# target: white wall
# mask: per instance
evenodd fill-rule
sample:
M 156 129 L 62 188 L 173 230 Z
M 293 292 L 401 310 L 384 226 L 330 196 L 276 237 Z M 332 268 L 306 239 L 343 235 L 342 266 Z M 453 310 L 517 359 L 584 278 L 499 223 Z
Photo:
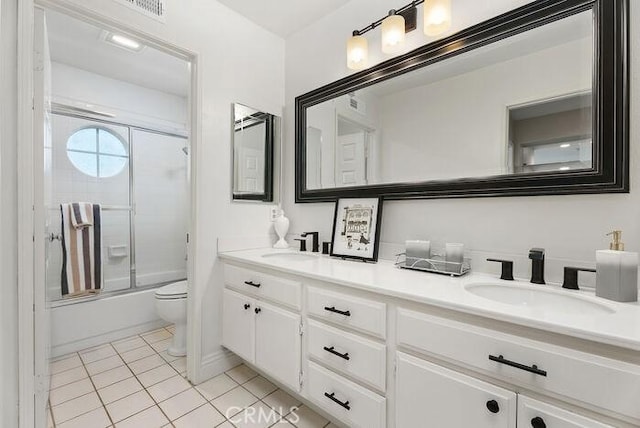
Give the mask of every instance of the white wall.
M 0 322 L 3 326 L 0 330 L 0 427 L 18 427 L 18 300 L 17 277 L 17 210 L 8 208 L 17 206 L 17 147 L 15 142 L 17 134 L 16 120 L 17 88 L 16 58 L 17 29 L 17 0 L 0 0 L 0 165 L 0 212 Z
M 270 233 L 269 207 L 263 204 L 231 203 L 231 137 L 232 103 L 236 102 L 281 116 L 284 103 L 284 41 L 213 0 L 189 0 L 172 2 L 173 7 L 168 8 L 166 23 L 159 23 L 115 2 L 100 0 L 64 0 L 76 7 L 86 9 L 116 22 L 124 22 L 140 34 L 147 34 L 198 54 L 198 71 L 200 80 L 199 105 L 202 120 L 200 133 L 201 145 L 195 153 L 197 177 L 197 235 L 195 243 L 195 277 L 190 289 L 190 298 L 197 303 L 195 318 L 190 321 L 202 327 L 202 337 L 197 346 L 201 348 L 200 357 L 211 364 L 195 375 L 194 381 L 202 380 L 215 372 L 216 363 L 222 356 L 219 321 L 221 305 L 222 275 L 221 265 L 217 260 L 217 238 L 264 236 Z
M 640 121 L 631 121 L 631 194 L 557 196 L 399 201 L 385 203 L 381 238 L 383 242 L 402 243 L 407 239 L 428 238 L 438 244 L 449 242 L 464 242 L 469 249 L 514 257 L 516 261 L 516 274 L 528 276 L 529 264 L 525 257 L 528 249 L 535 246 L 546 248 L 549 259 L 548 278 L 557 280 L 561 278 L 563 264 L 594 264 L 595 250 L 608 247 L 604 234 L 615 228 L 624 229 L 624 240 L 631 251 L 640 251 L 640 195 L 638 191 L 640 159 L 636 146 L 640 143 Z M 377 19 L 398 4 L 391 0 L 353 0 L 340 9 L 287 39 L 286 75 L 285 152 L 284 208 L 291 220 L 293 234 L 308 230 L 320 230 L 323 240 L 329 240 L 334 204 L 294 204 L 294 100 L 297 96 L 350 74 L 346 66 L 345 42 L 351 31 Z M 497 0 L 493 1 L 457 0 L 453 3 L 453 32 L 527 3 L 529 0 Z M 640 97 L 640 27 L 631 25 L 631 118 L 637 117 Z M 383 59 L 379 49 L 379 29 L 368 34 L 371 65 Z M 418 30 L 408 35 L 407 51 L 432 40 Z M 640 4 L 631 1 L 630 22 L 640 22 Z M 499 267 L 480 262 L 478 257 L 474 269 L 499 273 Z

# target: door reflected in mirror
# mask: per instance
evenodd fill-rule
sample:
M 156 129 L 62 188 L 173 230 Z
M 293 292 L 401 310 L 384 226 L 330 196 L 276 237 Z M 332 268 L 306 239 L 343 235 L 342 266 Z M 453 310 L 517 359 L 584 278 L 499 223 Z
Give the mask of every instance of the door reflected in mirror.
M 249 200 L 269 202 L 273 201 L 275 144 L 278 139 L 279 128 L 278 117 L 241 104 L 235 103 L 233 107 L 233 200 Z

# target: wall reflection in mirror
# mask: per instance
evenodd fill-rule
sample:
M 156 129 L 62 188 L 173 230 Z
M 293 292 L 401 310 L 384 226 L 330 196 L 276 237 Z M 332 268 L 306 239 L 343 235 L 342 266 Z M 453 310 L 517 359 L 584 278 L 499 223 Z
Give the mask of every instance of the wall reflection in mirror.
M 244 105 L 235 103 L 233 107 L 234 114 L 233 127 L 233 199 L 262 201 L 267 202 L 273 202 L 274 151 L 279 127 L 277 117 Z
M 589 10 L 547 24 L 502 40 L 309 107 L 306 112 L 306 189 L 318 189 L 396 183 L 406 183 L 546 172 L 572 171 L 593 168 L 592 130 L 593 126 L 592 99 L 594 36 L 593 12 Z

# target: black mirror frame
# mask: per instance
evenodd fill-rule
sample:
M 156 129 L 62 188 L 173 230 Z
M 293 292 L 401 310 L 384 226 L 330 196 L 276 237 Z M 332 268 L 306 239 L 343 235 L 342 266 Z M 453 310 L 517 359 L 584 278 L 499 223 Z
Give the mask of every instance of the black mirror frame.
M 629 193 L 629 65 L 628 0 L 539 0 L 531 3 L 379 64 L 297 97 L 295 103 L 295 171 L 296 203 L 326 202 L 345 197 L 382 197 L 387 200 L 402 199 L 418 199 L 581 194 L 610 193 Z M 426 66 L 571 15 L 592 9 L 594 16 L 594 122 L 594 168 L 590 170 L 558 173 L 548 172 L 413 183 L 395 183 L 326 189 L 306 189 L 306 109 L 322 102 Z
M 236 194 L 232 188 L 232 200 L 245 201 L 273 202 L 274 198 L 273 194 L 274 182 L 274 142 L 275 136 L 274 115 L 267 113 L 261 113 L 256 117 L 264 119 L 265 127 L 265 150 L 264 154 L 265 158 L 264 175 L 264 191 L 260 193 L 244 193 Z M 233 182 L 232 187 L 235 185 Z M 233 143 L 232 148 L 233 151 Z

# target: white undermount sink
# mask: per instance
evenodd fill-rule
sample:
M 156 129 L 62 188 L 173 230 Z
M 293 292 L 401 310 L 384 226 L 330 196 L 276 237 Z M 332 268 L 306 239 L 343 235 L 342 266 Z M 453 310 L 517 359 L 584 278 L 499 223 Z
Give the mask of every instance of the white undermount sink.
M 278 261 L 296 262 L 305 261 L 315 260 L 319 257 L 316 255 L 307 253 L 299 252 L 276 252 L 272 253 L 263 254 L 261 257 Z
M 516 306 L 553 311 L 560 313 L 591 314 L 612 314 L 616 312 L 613 308 L 592 298 L 578 295 L 568 291 L 550 289 L 543 286 L 533 286 L 522 284 L 475 283 L 466 285 L 465 289 L 471 294 L 500 303 Z

